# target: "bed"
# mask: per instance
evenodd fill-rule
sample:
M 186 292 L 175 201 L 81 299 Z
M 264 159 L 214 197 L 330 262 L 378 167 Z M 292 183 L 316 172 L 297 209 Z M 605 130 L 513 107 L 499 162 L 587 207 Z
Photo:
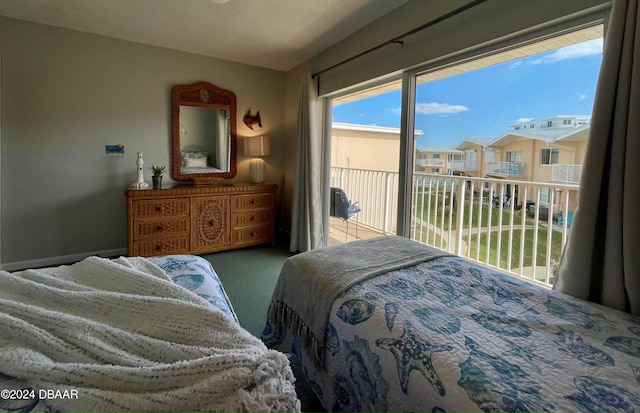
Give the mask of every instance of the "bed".
M 525 282 L 401 237 L 387 236 L 306 252 L 289 258 L 283 267 L 272 301 L 262 339 L 268 346 L 291 354 L 298 360 L 309 384 L 328 411 L 429 411 L 433 412 L 512 411 L 632 412 L 640 410 L 640 318 L 632 315 L 581 300 Z
M 107 259 L 92 257 L 72 265 L 28 270 L 11 273 L 0 272 L 0 411 L 299 411 L 300 403 L 295 393 L 293 375 L 286 355 L 265 347 L 260 340 L 241 328 L 220 280 L 207 260 L 187 254 L 155 257 Z

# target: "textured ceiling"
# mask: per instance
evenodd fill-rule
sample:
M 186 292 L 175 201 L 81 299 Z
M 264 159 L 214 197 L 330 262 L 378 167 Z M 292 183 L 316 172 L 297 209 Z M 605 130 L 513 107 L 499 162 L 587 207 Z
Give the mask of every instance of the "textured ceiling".
M 72 29 L 135 42 L 179 50 L 278 70 L 287 71 L 406 2 L 408 0 L 231 0 L 222 4 L 209 0 L 0 0 L 0 15 L 13 18 Z

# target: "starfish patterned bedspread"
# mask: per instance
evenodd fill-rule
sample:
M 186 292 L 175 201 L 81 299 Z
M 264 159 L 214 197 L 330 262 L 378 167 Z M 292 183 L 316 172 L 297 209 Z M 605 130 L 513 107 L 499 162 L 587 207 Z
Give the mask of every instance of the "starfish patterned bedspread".
M 623 412 L 640 411 L 640 318 L 539 287 L 479 266 L 458 257 L 444 257 L 387 273 L 354 285 L 334 301 L 327 330 L 325 369 L 318 369 L 290 332 L 267 323 L 262 338 L 269 347 L 294 354 L 301 364 L 308 381 L 326 408 L 333 411 L 430 411 L 434 412 L 485 411 L 542 411 Z

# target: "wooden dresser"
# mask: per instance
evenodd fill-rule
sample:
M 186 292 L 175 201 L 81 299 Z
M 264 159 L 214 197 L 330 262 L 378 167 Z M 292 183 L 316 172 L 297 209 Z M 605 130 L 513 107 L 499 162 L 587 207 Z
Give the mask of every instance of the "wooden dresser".
M 196 254 L 213 252 L 269 243 L 275 246 L 275 205 L 277 185 L 267 184 L 255 185 L 247 184 L 208 186 L 176 185 L 165 189 L 125 190 L 127 201 L 127 247 L 129 256 L 148 256 L 185 253 Z

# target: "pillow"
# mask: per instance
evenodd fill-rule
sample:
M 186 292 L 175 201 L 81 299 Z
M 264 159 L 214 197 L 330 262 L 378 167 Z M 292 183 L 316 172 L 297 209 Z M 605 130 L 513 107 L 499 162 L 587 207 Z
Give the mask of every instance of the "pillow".
M 183 152 L 183 158 L 189 158 L 193 159 L 202 158 L 206 158 L 208 155 L 208 153 L 206 152 Z
M 206 157 L 194 158 L 185 157 L 184 160 L 185 164 L 184 166 L 188 168 L 206 168 L 207 166 L 207 159 Z

